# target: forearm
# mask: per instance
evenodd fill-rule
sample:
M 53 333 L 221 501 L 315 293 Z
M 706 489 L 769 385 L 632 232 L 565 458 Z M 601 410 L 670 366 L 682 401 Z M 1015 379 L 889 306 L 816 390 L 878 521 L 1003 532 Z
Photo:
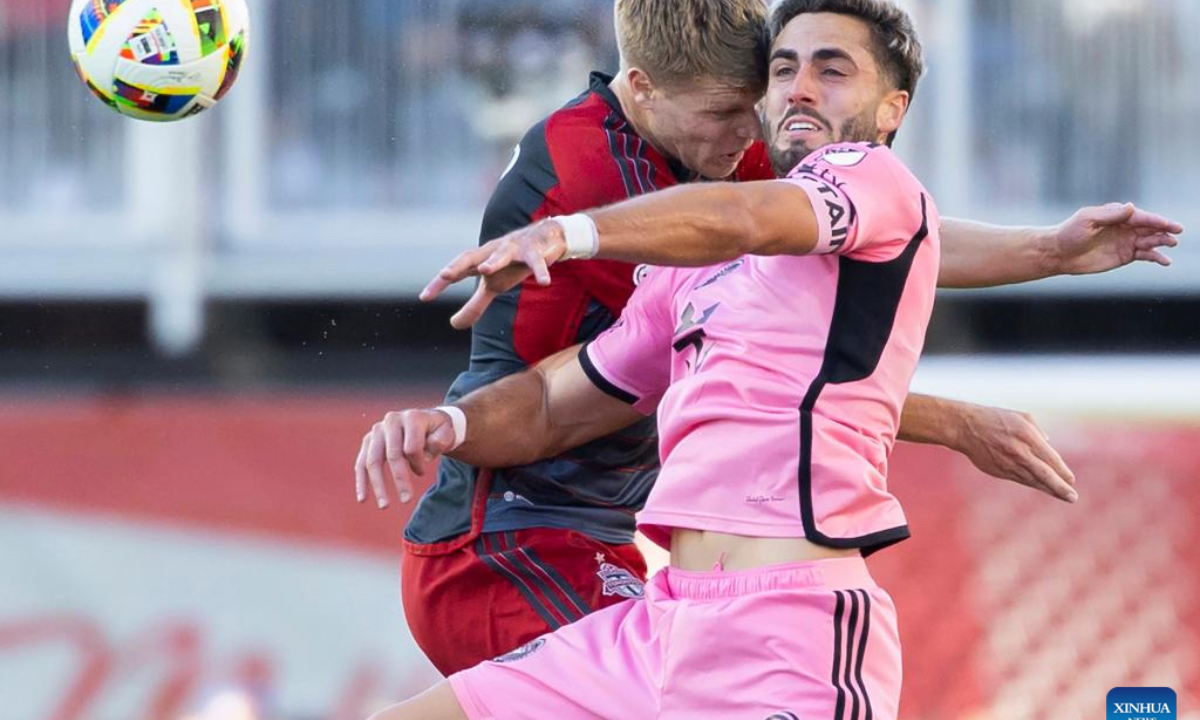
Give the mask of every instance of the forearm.
M 701 266 L 719 263 L 748 254 L 764 255 L 808 252 L 816 242 L 816 224 L 806 195 L 800 190 L 785 183 L 754 182 L 750 183 L 715 183 L 674 188 L 646 195 L 588 213 L 595 221 L 600 240 L 598 257 L 652 265 Z
M 464 412 L 467 420 L 466 438 L 462 445 L 446 455 L 475 467 L 507 467 L 526 464 L 551 454 L 553 450 L 548 439 L 550 423 L 546 401 L 545 376 L 534 368 L 502 378 L 461 398 L 454 404 Z
M 898 436 L 899 441 L 941 445 L 956 450 L 960 444 L 965 409 L 970 408 L 969 404 L 932 396 L 910 393 L 903 408 Z
M 637 410 L 601 391 L 585 374 L 578 360 L 579 346 L 574 346 L 551 356 L 529 370 L 509 376 L 467 395 L 455 403 L 466 414 L 467 430 L 464 443 L 448 455 L 477 467 L 507 467 L 525 464 L 553 456 L 628 426 L 643 417 Z
M 941 262 L 938 281 L 939 288 L 975 288 L 997 286 L 1041 279 L 1054 274 L 1047 253 L 1047 236 L 1050 230 L 1043 228 L 1018 228 L 989 225 L 972 221 L 944 218 L 941 224 Z

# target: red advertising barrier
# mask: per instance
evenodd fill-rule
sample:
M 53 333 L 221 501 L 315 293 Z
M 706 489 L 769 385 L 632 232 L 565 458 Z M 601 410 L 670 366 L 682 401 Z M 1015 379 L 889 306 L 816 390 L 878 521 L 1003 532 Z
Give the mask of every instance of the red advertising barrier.
M 0 570 L 31 580 L 0 592 L 0 695 L 26 689 L 4 687 L 4 663 L 46 662 L 54 679 L 16 720 L 128 717 L 175 720 L 203 704 L 206 688 L 272 686 L 274 717 L 358 717 L 380 702 L 413 692 L 434 679 L 403 631 L 395 583 L 398 540 L 406 512 L 355 504 L 352 465 L 363 432 L 388 409 L 433 401 L 437 394 L 418 391 L 411 396 L 110 397 L 87 400 L 7 399 L 0 404 L 0 536 L 7 524 L 12 538 L 45 537 L 71 551 L 43 556 L 2 544 Z M 1170 686 L 1178 691 L 1180 718 L 1200 718 L 1200 565 L 1191 554 L 1200 540 L 1200 426 L 1139 423 L 1135 427 L 1078 422 L 1054 438 L 1079 478 L 1081 501 L 1071 506 L 1019 486 L 985 478 L 962 459 L 936 448 L 901 445 L 893 458 L 892 485 L 906 507 L 914 538 L 871 559 L 873 571 L 896 598 L 907 661 L 902 716 L 909 720 L 1063 720 L 1104 717 L 1104 695 L 1114 686 Z M 157 605 L 141 608 L 143 595 L 120 588 L 122 567 L 162 564 Z M 33 652 L 51 646 L 71 649 L 73 662 L 58 664 Z M 97 564 L 103 566 L 114 587 L 94 585 Z M 304 646 L 308 633 L 322 635 L 322 647 Z M 223 583 L 237 587 L 231 596 L 212 589 Z M 282 603 L 270 594 L 282 586 L 290 599 Z M 321 672 L 335 677 L 317 694 Z

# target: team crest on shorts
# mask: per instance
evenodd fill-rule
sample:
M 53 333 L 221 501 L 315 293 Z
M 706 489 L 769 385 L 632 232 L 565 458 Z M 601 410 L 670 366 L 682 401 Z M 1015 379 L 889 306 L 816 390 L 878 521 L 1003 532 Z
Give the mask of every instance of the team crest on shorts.
M 510 652 L 493 659 L 493 662 L 502 663 L 511 663 L 525 658 L 543 647 L 545 643 L 545 638 L 538 638 Z
M 618 596 L 631 599 L 639 599 L 644 597 L 644 584 L 628 570 L 606 562 L 600 562 L 599 569 L 596 574 L 602 580 L 603 586 L 602 593 L 606 596 Z

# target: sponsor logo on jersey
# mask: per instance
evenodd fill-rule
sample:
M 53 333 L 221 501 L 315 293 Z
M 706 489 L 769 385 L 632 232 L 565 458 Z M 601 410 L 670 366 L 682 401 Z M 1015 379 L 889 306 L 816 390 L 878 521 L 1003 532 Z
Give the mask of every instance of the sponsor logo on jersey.
M 715 274 L 707 279 L 695 288 L 697 290 L 704 288 L 715 283 L 738 269 L 745 263 L 745 259 L 739 259 L 725 266 Z
M 510 652 L 495 658 L 492 662 L 503 663 L 509 663 L 518 661 L 523 659 L 542 648 L 546 642 L 545 638 L 538 638 Z

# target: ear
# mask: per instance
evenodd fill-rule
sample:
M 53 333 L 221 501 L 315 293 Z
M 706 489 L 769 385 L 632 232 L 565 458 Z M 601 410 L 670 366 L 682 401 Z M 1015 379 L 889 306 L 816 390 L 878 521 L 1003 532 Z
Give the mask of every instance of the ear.
M 651 102 L 656 87 L 651 77 L 646 72 L 639 68 L 635 67 L 631 67 L 625 71 L 626 79 L 629 86 L 633 92 L 633 97 L 636 102 L 640 104 L 646 104 Z
M 879 133 L 885 137 L 897 131 L 903 122 L 909 103 L 910 96 L 907 91 L 899 90 L 894 90 L 887 93 L 881 101 L 877 109 L 876 125 Z

